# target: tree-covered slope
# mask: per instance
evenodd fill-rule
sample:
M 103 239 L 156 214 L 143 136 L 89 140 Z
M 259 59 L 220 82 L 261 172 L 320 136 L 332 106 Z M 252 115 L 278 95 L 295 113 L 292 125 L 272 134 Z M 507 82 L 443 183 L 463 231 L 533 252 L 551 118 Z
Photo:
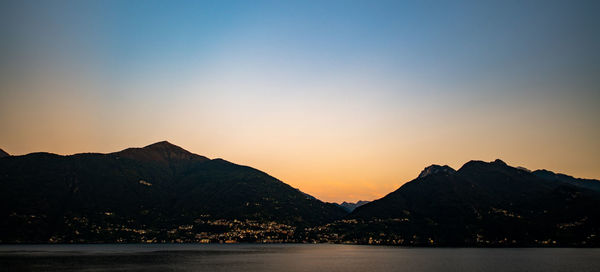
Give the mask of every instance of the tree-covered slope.
M 142 148 L 132 148 L 109 154 L 96 154 L 92 153 L 63 156 L 46 153 L 38 153 L 0 158 L 0 241 L 5 242 L 45 242 L 55 238 L 61 241 L 71 241 L 73 236 L 85 236 L 82 240 L 110 242 L 117 238 L 98 235 L 93 229 L 104 229 L 108 226 L 119 226 L 123 229 L 152 229 L 158 232 L 189 224 L 200 218 L 204 219 L 255 220 L 259 222 L 273 221 L 299 227 L 324 223 L 341 217 L 347 213 L 335 205 L 321 202 L 256 169 L 231 163 L 221 159 L 212 160 L 189 152 L 167 142 L 161 142 Z
M 585 186 L 580 186 L 569 179 L 540 177 L 538 173 L 512 167 L 499 160 L 492 162 L 470 161 L 457 171 L 433 165 L 434 171 L 427 169 L 416 179 L 407 183 L 386 196 L 356 209 L 347 218 L 373 223 L 366 225 L 352 225 L 340 226 L 339 232 L 364 238 L 375 235 L 385 237 L 381 240 L 401 240 L 403 244 L 463 245 L 539 245 L 550 244 L 568 246 L 600 245 L 600 192 L 593 189 L 600 181 L 594 180 L 585 180 Z

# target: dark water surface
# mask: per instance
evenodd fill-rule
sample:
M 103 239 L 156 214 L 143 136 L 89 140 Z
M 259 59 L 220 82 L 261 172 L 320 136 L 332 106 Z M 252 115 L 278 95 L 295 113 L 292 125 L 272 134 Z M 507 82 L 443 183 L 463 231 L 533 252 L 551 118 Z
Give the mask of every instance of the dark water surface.
M 506 249 L 440 248 L 406 248 L 396 247 L 322 244 L 313 245 L 295 244 L 256 245 L 252 244 L 221 245 L 167 244 L 120 244 L 118 245 L 0 245 L 0 271 L 242 271 L 246 272 L 259 271 L 341 271 L 345 272 L 358 271 L 408 271 L 412 272 L 447 271 L 538 271 L 542 272 L 565 271 L 600 271 L 600 249 L 538 248 Z

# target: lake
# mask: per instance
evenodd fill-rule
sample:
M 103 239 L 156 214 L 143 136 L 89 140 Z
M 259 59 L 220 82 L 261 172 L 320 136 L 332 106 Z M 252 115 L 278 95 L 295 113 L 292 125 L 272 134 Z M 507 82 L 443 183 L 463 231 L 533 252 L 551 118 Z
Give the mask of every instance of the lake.
M 245 272 L 260 271 L 338 271 L 342 272 L 357 271 L 407 271 L 414 272 L 437 271 L 538 271 L 542 272 L 563 271 L 600 271 L 600 249 L 544 248 L 412 248 L 377 246 L 318 244 L 211 244 L 207 245 L 189 244 L 120 244 L 116 245 L 0 245 L 0 271 L 241 271 Z

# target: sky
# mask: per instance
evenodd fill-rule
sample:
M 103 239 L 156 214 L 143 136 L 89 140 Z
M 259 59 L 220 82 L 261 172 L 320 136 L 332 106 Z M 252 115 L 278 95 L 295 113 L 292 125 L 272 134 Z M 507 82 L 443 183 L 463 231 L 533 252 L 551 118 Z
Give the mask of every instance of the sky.
M 188 1 L 10 1 L 0 1 L 0 148 L 14 155 L 43 151 L 66 155 L 83 152 L 112 152 L 165 140 L 198 154 L 255 167 L 322 200 L 334 202 L 378 199 L 418 176 L 420 171 L 430 164 L 446 164 L 456 169 L 468 161 L 501 159 L 511 165 L 537 169 L 543 168 L 579 177 L 600 179 L 600 15 L 600 1 Z

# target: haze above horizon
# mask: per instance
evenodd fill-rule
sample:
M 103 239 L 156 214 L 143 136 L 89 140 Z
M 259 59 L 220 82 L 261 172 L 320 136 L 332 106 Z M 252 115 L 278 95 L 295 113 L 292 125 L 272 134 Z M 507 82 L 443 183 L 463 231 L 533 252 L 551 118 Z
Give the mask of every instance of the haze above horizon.
M 1 1 L 0 6 L 0 134 L 0 147 L 12 155 L 41 151 L 69 154 L 92 151 L 106 153 L 166 140 L 200 155 L 255 167 L 322 200 L 335 202 L 377 199 L 415 177 L 426 165 L 447 164 L 456 169 L 469 160 L 505 160 L 508 164 L 533 169 L 544 168 L 582 178 L 600 179 L 600 66 L 599 3 L 595 1 L 478 1 L 410 2 L 388 1 L 61 1 Z

